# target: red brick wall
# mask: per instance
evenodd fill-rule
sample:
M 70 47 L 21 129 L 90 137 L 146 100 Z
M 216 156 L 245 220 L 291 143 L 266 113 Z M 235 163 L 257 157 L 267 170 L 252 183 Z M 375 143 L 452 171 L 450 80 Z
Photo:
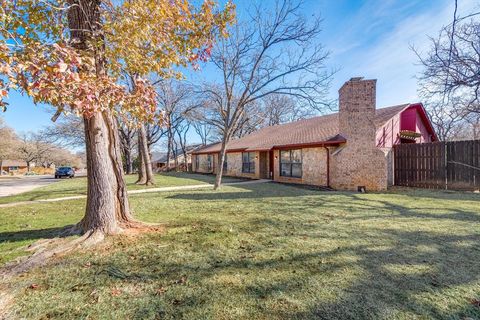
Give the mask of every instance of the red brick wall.
M 347 143 L 334 153 L 331 158 L 331 186 L 337 189 L 356 190 L 358 186 L 364 186 L 369 190 L 383 190 L 387 188 L 387 161 L 384 152 L 376 147 L 376 131 L 374 122 L 376 103 L 376 80 L 350 80 L 343 85 L 339 92 L 339 124 L 340 134 L 347 139 Z

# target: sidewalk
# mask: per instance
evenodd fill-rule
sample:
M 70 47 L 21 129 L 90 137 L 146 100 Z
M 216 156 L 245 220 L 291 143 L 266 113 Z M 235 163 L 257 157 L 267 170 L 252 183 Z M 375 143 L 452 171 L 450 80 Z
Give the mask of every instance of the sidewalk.
M 133 190 L 126 192 L 130 195 L 134 194 L 153 193 L 174 191 L 191 190 L 199 189 L 212 188 L 214 184 L 202 184 L 200 185 L 179 186 L 173 187 L 151 188 L 149 189 Z M 57 198 L 25 201 L 15 202 L 4 204 L 0 204 L 0 208 L 11 207 L 30 204 L 41 203 L 58 202 L 72 200 L 82 199 L 86 199 L 86 195 L 81 195 L 77 196 L 73 196 Z M 221 186 L 231 186 L 244 185 L 266 183 L 270 182 L 272 180 L 260 179 L 261 180 L 256 180 L 237 182 L 225 183 Z

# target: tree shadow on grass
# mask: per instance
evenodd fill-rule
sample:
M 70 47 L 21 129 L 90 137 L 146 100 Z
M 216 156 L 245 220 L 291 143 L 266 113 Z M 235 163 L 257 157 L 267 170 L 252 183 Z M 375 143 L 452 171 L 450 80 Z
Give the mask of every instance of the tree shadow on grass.
M 65 197 L 74 196 L 80 196 L 88 194 L 86 190 L 81 190 L 77 188 L 70 188 L 72 189 L 52 190 L 44 190 L 46 191 L 38 190 L 34 190 L 24 194 L 13 195 L 0 198 L 0 204 L 6 204 L 14 202 L 33 201 L 47 199 L 61 198 Z
M 463 286 L 478 286 L 480 279 L 477 262 L 480 258 L 480 233 L 458 234 L 453 232 L 424 231 L 379 227 L 374 225 L 358 229 L 353 222 L 349 227 L 320 225 L 306 227 L 293 219 L 282 219 L 266 216 L 245 219 L 237 225 L 238 232 L 251 234 L 251 241 L 228 253 L 212 249 L 209 245 L 215 225 L 208 224 L 193 231 L 188 231 L 189 235 L 176 242 L 176 246 L 185 246 L 185 253 L 195 259 L 178 261 L 164 256 L 164 252 L 152 252 L 147 259 L 132 259 L 126 264 L 114 259 L 108 263 L 133 273 L 135 281 L 159 282 L 168 289 L 178 286 L 178 279 L 187 276 L 189 281 L 181 285 L 193 287 L 183 297 L 176 299 L 175 306 L 163 307 L 177 294 L 174 288 L 160 309 L 168 315 L 173 312 L 180 317 L 202 309 L 209 310 L 224 296 L 241 300 L 246 296 L 252 299 L 248 310 L 244 310 L 247 318 L 266 316 L 277 319 L 386 319 L 400 317 L 424 317 L 442 319 L 480 318 L 480 308 L 470 304 L 469 299 L 480 299 L 467 289 L 457 289 Z M 239 277 L 247 283 L 240 288 L 230 286 L 212 287 L 212 282 L 222 275 L 229 277 Z M 306 247 L 300 245 L 284 250 L 277 240 L 287 243 L 303 237 L 308 238 L 312 242 Z M 336 239 L 338 234 L 338 247 L 321 249 L 325 243 Z M 350 221 L 344 217 L 335 217 L 340 223 Z M 333 292 L 335 299 L 325 298 Z M 217 235 L 220 239 L 223 235 L 220 230 Z M 310 299 L 307 303 L 301 299 Z
M 383 200 L 379 197 L 375 199 L 366 199 L 362 198 L 357 194 L 351 194 L 347 195 L 351 200 L 353 202 L 360 206 L 365 210 L 378 211 L 379 209 L 383 211 L 391 211 L 391 217 L 394 217 L 428 219 L 439 219 L 456 220 L 466 222 L 475 222 L 480 223 L 480 208 L 476 211 L 469 211 L 457 208 L 449 208 L 447 209 L 439 207 L 434 208 L 415 205 L 415 200 L 412 198 L 412 207 L 408 207 L 395 203 L 391 201 Z M 373 219 L 385 217 L 385 214 L 377 214 L 375 215 L 350 217 L 349 219 L 355 220 L 358 219 Z M 461 200 L 456 198 L 457 196 L 464 197 L 456 194 L 454 198 L 449 198 L 446 200 Z M 439 200 L 445 200 L 445 199 L 438 195 Z M 445 213 L 435 212 L 437 211 L 445 211 Z M 429 197 L 422 197 L 425 198 L 431 198 Z M 436 199 L 437 197 L 432 197 Z
M 237 305 L 246 318 L 307 319 L 386 319 L 398 317 L 409 318 L 419 317 L 441 319 L 480 318 L 480 309 L 470 304 L 469 299 L 478 299 L 478 291 L 472 293 L 472 286 L 479 287 L 480 276 L 477 263 L 480 259 L 480 236 L 473 227 L 469 232 L 455 232 L 455 220 L 466 222 L 479 222 L 475 212 L 450 208 L 451 214 L 430 215 L 452 229 L 427 231 L 416 228 L 413 222 L 428 215 L 414 206 L 410 207 L 377 198 L 365 201 L 357 194 L 306 191 L 300 188 L 281 186 L 271 189 L 262 185 L 242 186 L 240 192 L 196 193 L 180 193 L 166 198 L 179 199 L 225 200 L 225 193 L 232 199 L 258 199 L 258 205 L 265 203 L 264 198 L 286 197 L 290 200 L 289 204 L 268 209 L 261 216 L 238 218 L 235 234 L 225 230 L 225 223 L 201 218 L 205 225 L 182 231 L 182 225 L 164 238 L 141 242 L 138 247 L 117 248 L 108 259 L 97 260 L 94 265 L 94 282 L 105 286 L 143 283 L 166 291 L 150 293 L 148 302 L 129 306 L 131 312 L 138 317 L 153 313 L 165 318 L 212 318 L 223 316 L 211 312 L 220 303 L 225 310 L 234 306 L 233 302 L 247 300 L 249 305 Z M 410 223 L 396 228 L 369 222 L 373 219 L 392 219 L 392 226 L 403 217 L 412 218 Z M 161 249 L 144 249 L 157 241 L 169 244 Z M 328 216 L 325 220 L 334 220 L 332 224 L 322 223 L 319 215 Z M 322 212 L 310 211 L 319 206 L 326 207 Z M 321 197 L 299 197 L 322 194 Z M 224 284 L 219 281 L 223 277 L 228 281 Z M 110 273 L 101 272 L 106 269 L 114 270 Z M 224 318 L 232 318 L 232 314 L 226 314 Z M 352 211 L 345 215 L 341 211 Z M 238 247 L 232 248 L 238 241 Z
M 29 240 L 50 239 L 61 237 L 64 237 L 64 231 L 68 228 L 74 225 L 68 225 L 66 226 L 49 228 L 32 230 L 26 230 L 7 232 L 0 232 L 0 244 L 4 242 L 13 242 Z
M 171 177 L 175 178 L 196 180 L 200 182 L 207 183 L 215 183 L 215 174 L 210 174 L 183 172 L 165 172 L 158 175 L 162 176 Z M 232 183 L 246 181 L 252 180 L 251 179 L 240 177 L 227 176 L 223 176 L 221 180 L 225 183 Z
M 209 201 L 214 200 L 229 200 L 252 199 L 287 197 L 327 194 L 332 192 L 325 192 L 299 186 L 286 185 L 267 183 L 262 183 L 260 184 L 250 184 L 237 186 L 233 185 L 239 191 L 228 191 L 210 192 L 206 190 L 202 192 L 194 192 L 176 193 L 172 196 L 168 196 L 169 199 L 194 200 L 205 200 Z
M 234 299 L 239 293 L 253 298 L 255 307 L 245 314 L 252 317 L 263 314 L 276 319 L 386 319 L 395 317 L 400 312 L 412 317 L 423 316 L 438 319 L 446 319 L 467 317 L 480 318 L 480 309 L 469 304 L 468 297 L 460 290 L 461 301 L 451 301 L 452 308 L 445 308 L 443 292 L 455 289 L 460 286 L 478 283 L 480 275 L 476 266 L 480 253 L 476 248 L 480 245 L 480 238 L 476 235 L 461 236 L 389 229 L 375 231 L 379 234 L 373 238 L 352 230 L 349 235 L 360 242 L 389 240 L 395 245 L 382 247 L 361 244 L 344 246 L 336 249 L 304 252 L 261 259 L 255 257 L 266 248 L 251 251 L 252 257 L 245 256 L 240 248 L 237 256 L 226 257 L 221 255 L 211 254 L 203 262 L 175 263 L 156 256 L 146 260 L 133 260 L 128 268 L 142 271 L 136 277 L 137 281 L 158 281 L 176 286 L 175 280 L 187 274 L 191 285 L 199 286 L 223 275 L 241 275 L 247 279 L 249 273 L 257 274 L 257 280 L 238 291 L 233 287 L 209 288 L 205 290 L 218 290 Z M 188 309 L 208 308 L 218 297 L 209 298 L 204 290 L 195 290 L 177 301 L 176 311 L 180 315 Z M 337 287 L 336 277 L 341 277 L 344 269 L 361 270 L 360 275 L 354 277 L 347 287 Z M 295 301 L 298 297 L 314 295 L 316 289 L 320 293 L 308 303 L 309 308 L 300 310 Z M 328 290 L 336 292 L 334 302 L 321 296 Z M 277 272 L 286 272 L 292 275 L 279 277 Z M 311 287 L 316 281 L 324 281 L 321 286 Z M 471 241 L 469 246 L 460 246 L 459 242 Z M 419 250 L 418 245 L 433 249 L 425 251 Z M 350 256 L 356 259 L 346 260 L 341 256 Z M 459 303 L 463 306 L 459 309 L 454 305 Z M 292 307 L 286 307 L 287 301 Z

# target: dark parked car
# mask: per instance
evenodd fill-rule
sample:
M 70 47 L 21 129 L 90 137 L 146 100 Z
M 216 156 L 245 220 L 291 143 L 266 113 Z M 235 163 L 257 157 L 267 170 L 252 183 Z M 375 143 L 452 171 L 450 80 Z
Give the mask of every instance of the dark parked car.
M 60 167 L 56 169 L 55 174 L 55 179 L 63 177 L 73 178 L 75 176 L 75 172 L 72 167 Z

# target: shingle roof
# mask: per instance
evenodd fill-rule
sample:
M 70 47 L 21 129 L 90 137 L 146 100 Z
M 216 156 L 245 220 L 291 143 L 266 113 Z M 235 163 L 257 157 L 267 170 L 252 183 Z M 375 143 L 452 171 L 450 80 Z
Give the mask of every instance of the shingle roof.
M 2 165 L 2 167 L 16 167 L 14 166 L 22 167 L 26 167 L 27 165 L 28 164 L 24 161 L 20 160 L 3 160 Z
M 153 161 L 151 162 L 160 163 L 166 163 L 167 161 L 167 153 L 165 152 L 156 152 L 152 157 Z M 202 145 L 196 144 L 195 145 L 191 145 L 187 146 L 186 147 L 187 154 L 191 153 L 192 151 L 197 149 L 197 148 Z M 183 151 L 181 148 L 177 148 L 172 154 L 171 156 L 172 158 L 174 153 L 175 154 L 179 157 L 183 156 Z
M 266 127 L 241 138 L 229 142 L 226 150 L 243 150 L 247 151 L 260 150 L 269 150 L 275 147 L 293 145 L 311 144 L 332 141 L 344 141 L 344 138 L 339 135 L 338 113 L 334 113 L 329 115 L 319 116 L 284 124 Z M 378 109 L 376 111 L 375 123 L 376 129 L 380 127 L 391 118 L 409 106 L 408 104 L 401 105 Z M 220 143 L 216 143 L 194 151 L 194 153 L 214 153 L 220 151 Z

